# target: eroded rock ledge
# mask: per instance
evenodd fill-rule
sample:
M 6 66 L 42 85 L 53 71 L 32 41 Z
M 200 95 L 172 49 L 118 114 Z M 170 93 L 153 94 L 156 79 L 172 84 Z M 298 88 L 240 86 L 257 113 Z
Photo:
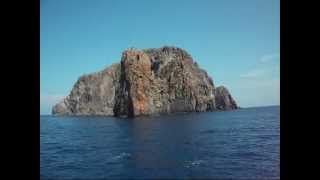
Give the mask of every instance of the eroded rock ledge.
M 160 113 L 187 112 L 196 111 L 196 112 L 237 109 L 238 106 L 225 86 L 215 87 L 213 81 L 203 69 L 199 68 L 197 64 L 185 50 L 178 48 L 165 46 L 161 48 L 143 49 L 144 50 L 131 49 L 125 50 L 122 54 L 121 62 L 113 65 L 99 72 L 82 76 L 78 79 L 71 92 L 66 98 L 54 106 L 52 110 L 52 114 L 59 115 L 96 115 L 119 116 L 126 116 L 130 117 L 142 115 L 148 115 Z

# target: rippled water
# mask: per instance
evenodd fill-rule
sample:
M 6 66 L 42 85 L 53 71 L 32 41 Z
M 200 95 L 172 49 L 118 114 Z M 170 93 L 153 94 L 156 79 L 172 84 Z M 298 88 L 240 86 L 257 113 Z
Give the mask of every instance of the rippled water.
M 40 143 L 40 169 L 41 179 L 103 179 L 126 178 L 185 178 L 242 179 L 279 179 L 280 169 L 279 153 L 280 149 L 280 127 L 279 106 L 258 108 L 249 108 L 223 112 L 187 113 L 183 113 L 150 117 L 142 117 L 131 119 L 125 119 L 110 117 L 65 117 L 41 116 Z

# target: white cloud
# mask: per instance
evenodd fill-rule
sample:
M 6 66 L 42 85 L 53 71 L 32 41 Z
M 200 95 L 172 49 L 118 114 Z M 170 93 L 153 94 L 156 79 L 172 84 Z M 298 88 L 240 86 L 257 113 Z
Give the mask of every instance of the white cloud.
M 236 96 L 240 106 L 246 107 L 251 106 L 275 105 L 280 104 L 280 62 L 279 64 L 280 54 L 275 52 L 274 54 L 270 54 L 262 56 L 261 58 L 257 59 L 256 64 L 253 68 L 248 71 L 243 73 L 235 84 L 235 91 L 234 95 Z
M 279 70 L 279 65 L 280 65 L 278 61 L 280 57 L 280 54 L 278 53 L 273 53 L 275 54 L 270 54 L 262 56 L 258 61 L 258 64 L 251 70 L 245 73 L 240 75 L 241 78 L 260 78 L 258 79 L 270 77 L 278 74 Z M 274 63 L 271 63 L 272 62 Z
M 232 86 L 234 86 L 233 90 L 233 96 L 237 98 L 236 99 L 240 107 L 266 106 L 269 105 L 279 105 L 280 103 L 280 79 L 263 79 L 265 80 L 257 79 L 240 79 L 237 83 Z
M 265 74 L 266 74 L 266 70 L 262 69 L 257 69 L 250 71 L 244 74 L 240 75 L 241 78 L 256 78 Z
M 264 63 L 280 59 L 280 54 L 279 53 L 275 53 L 273 54 L 269 54 L 265 55 L 260 58 L 259 62 Z

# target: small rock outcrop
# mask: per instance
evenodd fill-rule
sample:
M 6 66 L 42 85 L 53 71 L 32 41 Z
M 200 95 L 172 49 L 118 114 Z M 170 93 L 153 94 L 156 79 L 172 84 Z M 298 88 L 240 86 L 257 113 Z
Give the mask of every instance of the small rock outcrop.
M 212 79 L 203 69 L 199 68 L 197 64 L 185 50 L 179 48 L 164 46 L 166 47 L 139 50 L 135 49 L 129 49 L 123 52 L 120 64 L 115 64 L 99 72 L 82 76 L 78 79 L 71 92 L 65 99 L 53 107 L 52 113 L 58 115 L 93 115 L 124 116 L 131 117 L 135 116 L 179 112 L 190 112 L 194 111 L 199 112 L 208 111 L 237 109 L 238 107 L 235 101 L 225 87 L 215 87 Z
M 230 94 L 226 87 L 222 86 L 220 86 L 215 89 L 215 94 L 216 108 L 219 110 L 226 110 L 237 109 L 238 107 L 235 101 Z

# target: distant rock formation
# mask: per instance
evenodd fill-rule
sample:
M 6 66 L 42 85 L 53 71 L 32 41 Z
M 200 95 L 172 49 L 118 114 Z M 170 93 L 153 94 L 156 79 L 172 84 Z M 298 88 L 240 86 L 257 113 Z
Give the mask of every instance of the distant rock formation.
M 65 99 L 54 106 L 51 112 L 56 115 L 96 115 L 119 116 L 125 116 L 130 117 L 142 115 L 148 115 L 160 113 L 186 112 L 190 112 L 194 111 L 199 112 L 208 111 L 237 109 L 238 107 L 235 101 L 225 87 L 215 87 L 212 79 L 208 76 L 207 72 L 199 68 L 197 64 L 185 50 L 178 48 L 165 46 L 161 48 L 156 48 L 139 50 L 135 49 L 130 49 L 123 52 L 120 64 L 114 64 L 100 72 L 82 76 L 78 79 L 71 92 Z
M 214 95 L 215 93 L 216 108 L 219 110 L 228 110 L 235 109 L 239 108 L 236 103 L 235 101 L 230 94 L 226 87 L 222 86 L 218 86 L 214 91 L 215 91 Z

